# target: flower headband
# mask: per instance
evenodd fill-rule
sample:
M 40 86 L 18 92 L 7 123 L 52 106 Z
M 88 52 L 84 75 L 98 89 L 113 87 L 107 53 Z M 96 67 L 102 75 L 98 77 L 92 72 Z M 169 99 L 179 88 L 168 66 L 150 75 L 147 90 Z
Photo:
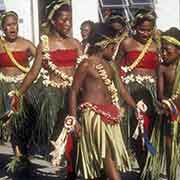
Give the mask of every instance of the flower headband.
M 6 11 L 8 12 L 4 12 L 1 16 L 1 25 L 2 25 L 4 21 L 7 16 L 13 16 L 17 18 L 18 20 L 18 14 L 17 16 L 16 12 L 12 11 Z
M 48 20 L 51 20 L 53 16 L 56 11 L 57 10 L 63 5 L 70 5 L 70 0 L 55 0 L 53 1 L 45 8 L 50 9 L 51 9 L 51 10 L 48 15 Z
M 143 13 L 139 12 L 139 13 L 135 15 L 135 19 L 134 20 L 133 25 L 136 25 L 138 20 L 142 20 L 142 19 L 146 18 L 152 21 L 155 21 L 156 20 L 156 16 L 152 14 L 154 12 L 152 10 L 146 13 Z
M 171 36 L 164 36 L 166 35 L 162 36 L 162 39 L 168 42 L 169 43 L 174 45 L 180 47 L 180 41 L 175 38 Z
M 116 39 L 112 39 L 104 35 L 102 35 L 102 37 L 106 38 L 96 43 L 95 42 L 95 46 L 100 46 L 101 48 L 105 48 L 110 44 L 115 43 L 118 41 Z

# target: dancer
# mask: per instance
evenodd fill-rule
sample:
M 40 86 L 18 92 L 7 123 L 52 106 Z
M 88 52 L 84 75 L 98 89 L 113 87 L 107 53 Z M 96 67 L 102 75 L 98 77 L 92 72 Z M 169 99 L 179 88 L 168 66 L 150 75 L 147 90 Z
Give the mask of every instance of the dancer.
M 128 124 L 126 137 L 128 137 L 129 145 L 136 155 L 137 160 L 141 170 L 143 169 L 145 162 L 147 154 L 147 149 L 154 152 L 154 149 L 150 148 L 146 140 L 150 138 L 155 117 L 156 117 L 156 111 L 155 109 L 157 98 L 156 92 L 157 88 L 157 72 L 159 64 L 159 60 L 158 49 L 156 44 L 152 38 L 155 26 L 156 21 L 156 17 L 155 12 L 151 9 L 140 9 L 135 16 L 134 24 L 134 28 L 136 33 L 131 37 L 126 38 L 121 44 L 119 50 L 122 58 L 119 61 L 120 75 L 123 81 L 127 86 L 130 94 L 136 101 L 137 105 L 141 109 L 142 117 L 141 121 L 137 121 L 134 115 L 134 112 L 132 108 L 128 108 L 127 115 L 127 122 Z
M 39 145 L 40 144 L 44 145 L 49 144 L 50 140 L 55 140 L 59 134 L 63 126 L 63 122 L 64 118 L 67 114 L 67 100 L 66 100 L 69 87 L 71 87 L 74 72 L 76 63 L 76 59 L 82 54 L 80 43 L 75 39 L 69 36 L 70 31 L 72 26 L 72 17 L 71 8 L 70 4 L 66 1 L 53 1 L 48 7 L 49 11 L 46 24 L 44 24 L 44 28 L 47 34 L 41 35 L 41 42 L 38 47 L 37 52 L 36 60 L 26 77 L 18 91 L 20 94 L 24 94 L 31 85 L 36 78 L 43 64 L 44 69 L 46 70 L 47 74 L 43 76 L 44 80 L 43 79 L 44 86 L 41 93 L 39 95 L 41 107 L 40 114 L 40 119 L 37 124 L 36 129 L 38 136 Z M 70 166 L 68 166 L 69 171 L 75 176 L 72 171 L 73 171 L 73 159 L 68 159 Z M 12 106 L 15 107 L 17 103 L 12 101 Z
M 159 73 L 159 87 L 158 89 L 159 99 L 162 104 L 161 106 L 163 113 L 160 120 L 157 124 L 153 132 L 152 143 L 156 146 L 158 153 L 156 156 L 149 156 L 148 160 L 147 160 L 143 175 L 144 177 L 147 176 L 151 179 L 157 179 L 160 175 L 164 166 L 166 165 L 167 175 L 168 180 L 176 180 L 176 171 L 178 163 L 179 157 L 179 124 L 180 94 L 180 76 L 179 72 L 180 68 L 180 30 L 176 28 L 172 28 L 167 31 L 162 33 L 162 54 L 163 62 L 160 66 Z M 166 157 L 166 161 L 164 161 L 164 157 Z
M 109 38 L 107 36 L 100 28 L 99 31 L 96 30 L 97 35 L 90 41 L 90 46 L 88 52 L 89 58 L 80 64 L 75 74 L 74 80 L 69 95 L 69 115 L 66 117 L 65 122 L 72 120 L 76 122 L 75 129 L 78 139 L 78 153 L 77 166 L 83 174 L 83 179 L 97 179 L 102 177 L 101 171 L 105 171 L 106 177 L 115 180 L 120 180 L 122 177 L 118 174 L 118 170 L 123 172 L 126 171 L 131 170 L 129 159 L 123 140 L 120 127 L 120 122 L 122 118 L 124 109 L 119 106 L 119 93 L 114 83 L 115 72 L 107 61 L 110 61 L 114 50 L 114 46 L 116 42 Z M 120 98 L 124 98 L 130 106 L 136 109 L 136 104 L 128 94 L 121 81 L 120 82 Z M 104 26 L 101 27 L 104 31 Z

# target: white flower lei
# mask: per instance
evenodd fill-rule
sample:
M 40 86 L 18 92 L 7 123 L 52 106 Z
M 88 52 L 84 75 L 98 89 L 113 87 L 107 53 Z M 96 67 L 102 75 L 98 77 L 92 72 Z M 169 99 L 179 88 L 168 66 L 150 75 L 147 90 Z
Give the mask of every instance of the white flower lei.
M 47 75 L 48 71 L 47 71 L 43 69 L 46 73 L 46 74 L 42 73 L 42 76 L 44 80 L 43 83 L 45 86 L 49 86 L 49 85 L 53 87 L 61 88 L 62 86 L 62 88 L 69 87 L 72 85 L 73 77 L 68 75 L 62 71 L 58 69 L 58 68 L 51 60 L 50 54 L 49 53 L 49 49 L 48 36 L 44 35 L 42 36 L 41 37 L 41 38 L 43 46 L 43 60 L 46 60 L 47 62 L 48 68 L 56 75 L 60 77 L 63 81 L 63 82 L 58 83 L 49 79 L 49 75 Z
M 148 75 L 145 76 L 141 75 L 140 75 L 131 74 L 123 78 L 122 79 L 125 84 L 129 84 L 131 82 L 138 82 L 140 84 L 144 84 L 145 81 L 147 81 L 151 83 L 155 83 L 156 81 L 152 76 Z
M 2 73 L 0 73 L 0 81 L 4 81 L 8 83 L 21 83 L 23 80 L 26 74 L 23 73 L 19 75 L 13 76 L 7 76 Z

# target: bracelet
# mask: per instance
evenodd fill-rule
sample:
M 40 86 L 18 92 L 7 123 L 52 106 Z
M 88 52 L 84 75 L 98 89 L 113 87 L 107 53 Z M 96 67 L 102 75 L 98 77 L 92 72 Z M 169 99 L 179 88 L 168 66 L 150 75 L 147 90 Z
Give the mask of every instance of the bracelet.
M 168 100 L 171 104 L 172 111 L 176 114 L 178 114 L 178 110 L 176 105 L 170 97 Z
M 73 116 L 68 115 L 67 117 L 66 115 L 64 126 L 68 131 L 72 131 L 73 130 L 77 120 L 75 120 L 77 119 Z
M 21 97 L 23 95 L 19 92 L 21 91 L 15 90 L 13 90 L 9 92 L 8 95 L 8 96 L 12 97 L 13 96 Z
M 171 112 L 172 110 L 172 106 L 170 102 L 168 101 L 170 100 L 162 100 L 162 104 L 163 102 L 166 106 L 167 104 L 167 106 Z

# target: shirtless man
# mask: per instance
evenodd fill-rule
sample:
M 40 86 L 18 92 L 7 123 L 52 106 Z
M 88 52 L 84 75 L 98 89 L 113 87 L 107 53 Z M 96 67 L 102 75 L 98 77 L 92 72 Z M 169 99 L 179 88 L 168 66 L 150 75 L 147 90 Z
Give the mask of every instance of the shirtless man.
M 117 171 L 125 171 L 130 169 L 129 159 L 126 150 L 122 137 L 119 123 L 122 116 L 122 108 L 120 108 L 118 104 L 119 100 L 119 93 L 116 88 L 113 80 L 115 75 L 115 73 L 107 61 L 111 59 L 114 49 L 114 43 L 108 38 L 102 35 L 97 35 L 90 43 L 91 45 L 88 50 L 89 58 L 81 63 L 76 71 L 73 83 L 69 95 L 69 116 L 66 117 L 66 122 L 69 118 L 76 119 L 79 114 L 80 117 L 75 125 L 75 130 L 79 138 L 78 145 L 78 167 L 82 171 L 84 179 L 97 179 L 101 178 L 101 170 L 104 170 L 107 177 L 112 180 L 120 180 L 121 178 Z M 130 105 L 135 108 L 136 105 L 132 98 L 128 94 L 121 81 L 120 84 L 120 94 L 126 101 Z M 77 116 L 77 109 L 80 110 Z
M 160 65 L 159 76 L 159 98 L 162 103 L 165 114 L 163 117 L 163 122 L 161 122 L 165 125 L 166 129 L 165 133 L 166 139 L 166 149 L 164 150 L 164 154 L 166 151 L 166 160 L 167 166 L 166 164 L 167 170 L 168 180 L 172 180 L 176 179 L 176 169 L 175 171 L 177 164 L 176 165 L 177 154 L 177 150 L 173 149 L 172 143 L 177 143 L 178 134 L 176 134 L 177 127 L 179 130 L 179 125 L 175 124 L 178 120 L 179 116 L 178 115 L 172 116 L 172 111 L 173 109 L 173 113 L 175 109 L 177 112 L 180 107 L 180 95 L 178 95 L 178 91 L 180 87 L 179 77 L 180 61 L 180 32 L 177 28 L 172 28 L 162 34 L 162 55 L 164 62 Z M 170 107 L 168 103 L 168 102 L 170 102 Z

